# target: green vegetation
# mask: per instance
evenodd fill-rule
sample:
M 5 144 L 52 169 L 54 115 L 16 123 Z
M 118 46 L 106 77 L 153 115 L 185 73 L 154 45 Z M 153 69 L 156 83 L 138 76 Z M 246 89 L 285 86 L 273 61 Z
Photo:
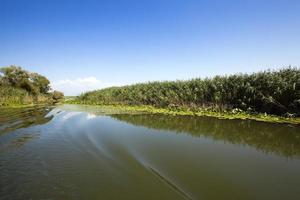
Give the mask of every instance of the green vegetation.
M 70 101 L 74 101 L 76 98 L 76 96 L 64 96 L 64 101 L 66 102 Z
M 264 121 L 276 121 L 285 122 L 294 121 L 298 123 L 300 114 L 300 69 L 289 67 L 276 71 L 267 71 L 249 74 L 239 74 L 227 76 L 216 76 L 212 78 L 199 79 L 194 79 L 186 81 L 171 81 L 143 83 L 120 87 L 113 87 L 85 93 L 80 96 L 71 102 L 85 104 L 108 105 L 137 106 L 150 106 L 152 110 L 158 110 L 162 109 L 162 113 L 173 113 L 178 114 L 183 112 L 185 114 L 215 116 L 222 118 L 229 118 L 256 119 Z
M 56 103 L 57 102 L 59 102 L 63 100 L 64 98 L 64 94 L 63 93 L 58 91 L 54 91 L 52 94 L 53 101 Z
M 203 109 L 193 110 L 187 107 L 169 108 L 159 108 L 151 106 L 143 105 L 98 105 L 101 110 L 105 110 L 106 113 L 114 113 L 141 114 L 141 113 L 170 115 L 175 116 L 204 116 L 213 117 L 221 119 L 235 119 L 252 120 L 265 122 L 282 123 L 296 124 L 300 124 L 300 117 L 284 117 L 273 115 L 269 115 L 261 113 L 249 113 L 236 109 L 225 111 L 219 112 L 208 110 Z M 68 101 L 67 104 L 83 104 L 82 102 L 76 101 Z M 94 105 L 92 109 L 95 109 Z M 89 105 L 91 104 L 86 104 Z
M 0 106 L 13 105 L 22 105 L 44 103 L 48 103 L 57 102 L 63 99 L 63 93 L 56 91 L 50 92 L 51 88 L 50 87 L 50 81 L 45 77 L 41 75 L 36 73 L 32 73 L 24 70 L 21 67 L 13 66 L 6 67 L 0 68 Z

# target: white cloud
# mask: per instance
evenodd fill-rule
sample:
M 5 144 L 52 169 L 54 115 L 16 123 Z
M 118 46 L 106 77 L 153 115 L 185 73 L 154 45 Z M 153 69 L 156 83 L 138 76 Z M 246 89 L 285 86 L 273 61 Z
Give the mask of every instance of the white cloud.
M 116 84 L 106 83 L 105 83 L 92 76 L 88 77 L 73 79 L 68 79 L 56 81 L 52 81 L 51 87 L 55 90 L 63 91 L 66 96 L 71 96 L 78 95 L 84 92 L 94 90 L 112 86 Z

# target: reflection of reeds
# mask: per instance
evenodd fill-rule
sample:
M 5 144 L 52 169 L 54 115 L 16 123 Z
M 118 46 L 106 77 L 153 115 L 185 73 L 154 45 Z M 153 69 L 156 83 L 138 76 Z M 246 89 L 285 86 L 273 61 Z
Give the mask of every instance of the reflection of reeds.
M 127 122 L 136 125 L 154 129 L 172 131 L 178 133 L 186 133 L 198 137 L 205 137 L 232 143 L 233 144 L 248 145 L 266 153 L 274 153 L 288 157 L 296 156 L 300 156 L 300 127 L 296 126 L 258 122 L 242 120 L 220 120 L 215 118 L 205 117 L 179 116 L 151 115 L 122 115 L 110 115 L 115 119 Z
M 47 108 L 43 106 L 33 106 L 35 107 L 21 108 L 2 108 L 0 112 L 0 135 L 6 133 L 13 131 L 20 128 L 23 128 L 31 126 L 40 124 L 44 124 L 50 121 L 53 117 L 54 116 L 46 117 L 45 117 L 48 112 L 51 111 Z

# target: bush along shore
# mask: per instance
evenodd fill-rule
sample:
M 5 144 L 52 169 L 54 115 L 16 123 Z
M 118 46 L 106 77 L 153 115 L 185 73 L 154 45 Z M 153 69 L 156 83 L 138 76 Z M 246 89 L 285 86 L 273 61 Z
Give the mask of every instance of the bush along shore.
M 41 75 L 36 73 L 32 73 L 24 70 L 21 67 L 13 66 L 6 67 L 0 68 L 0 106 L 25 106 L 35 104 L 50 104 L 60 102 L 62 101 L 64 96 L 62 92 L 56 91 L 50 92 L 51 88 L 50 87 L 50 81 L 45 77 Z
M 300 69 L 295 67 L 288 67 L 275 71 L 266 71 L 249 74 L 238 74 L 226 76 L 217 76 L 210 78 L 201 79 L 199 78 L 186 81 L 168 81 L 143 83 L 119 87 L 112 87 L 85 93 L 72 100 L 67 103 L 75 103 L 93 105 L 100 105 L 114 107 L 119 109 L 143 111 L 153 113 L 160 113 L 180 115 L 215 116 L 213 117 L 232 119 L 252 119 L 262 121 L 291 123 L 300 124 Z

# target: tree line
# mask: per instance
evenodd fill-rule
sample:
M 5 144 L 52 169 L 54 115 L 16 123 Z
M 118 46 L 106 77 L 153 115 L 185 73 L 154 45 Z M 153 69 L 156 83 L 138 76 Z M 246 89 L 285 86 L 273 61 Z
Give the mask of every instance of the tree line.
M 28 72 L 20 67 L 12 65 L 12 66 L 0 68 L 0 91 L 1 97 L 0 99 L 1 103 L 10 103 L 11 100 L 13 104 L 14 103 L 21 103 L 25 101 L 48 101 L 50 100 L 55 102 L 63 99 L 63 93 L 56 91 L 51 92 L 50 81 L 46 77 L 37 73 Z
M 115 104 L 138 105 L 149 105 L 166 108 L 186 107 L 192 109 L 210 109 L 214 111 L 223 111 L 237 109 L 248 112 L 255 112 L 279 115 L 296 116 L 300 116 L 300 69 L 295 67 L 289 67 L 274 71 L 268 70 L 250 74 L 238 74 L 221 76 L 217 76 L 210 78 L 198 78 L 185 81 L 169 81 L 142 83 L 127 86 L 117 87 L 112 87 L 85 93 L 79 96 L 77 100 L 83 103 L 92 104 Z

